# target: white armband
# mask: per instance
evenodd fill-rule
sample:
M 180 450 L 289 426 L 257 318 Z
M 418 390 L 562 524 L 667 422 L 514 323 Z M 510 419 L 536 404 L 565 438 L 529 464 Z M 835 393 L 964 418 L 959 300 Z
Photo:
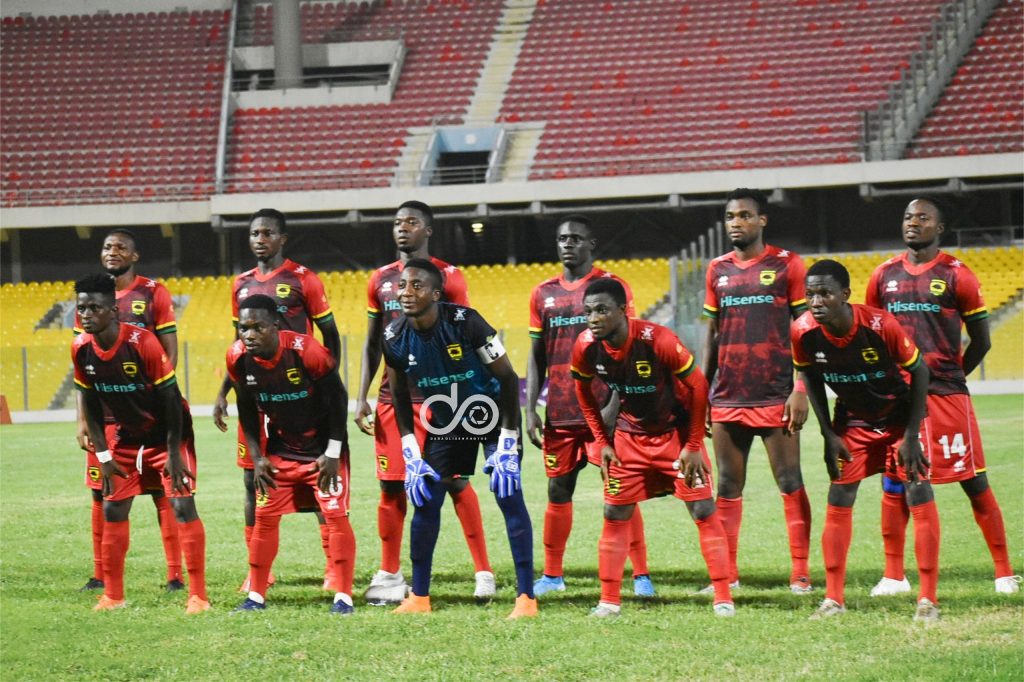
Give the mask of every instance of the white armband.
M 408 435 L 402 436 L 401 440 L 402 446 L 403 458 L 407 461 L 414 459 L 421 459 L 422 457 L 421 451 L 415 436 L 413 433 Z
M 479 358 L 485 365 L 491 364 L 507 353 L 499 337 L 495 336 L 491 339 L 483 346 L 475 350 Z
M 342 444 L 340 440 L 330 439 L 324 454 L 327 458 L 336 459 L 340 459 L 341 448 Z
M 112 460 L 112 455 L 109 449 L 102 451 L 97 451 L 95 454 L 97 459 L 101 464 L 108 462 Z

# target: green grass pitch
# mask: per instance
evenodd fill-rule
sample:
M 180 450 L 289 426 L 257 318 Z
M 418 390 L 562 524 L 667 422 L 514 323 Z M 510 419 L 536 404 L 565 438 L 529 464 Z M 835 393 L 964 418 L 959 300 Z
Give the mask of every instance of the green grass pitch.
M 820 624 L 806 620 L 821 598 L 824 577 L 819 544 L 827 484 L 818 434 L 811 424 L 802 436 L 805 476 L 813 510 L 812 568 L 816 591 L 812 596 L 794 596 L 787 590 L 788 554 L 781 504 L 759 443 L 751 455 L 740 549 L 742 588 L 735 593 L 738 614 L 732 620 L 713 617 L 709 597 L 691 595 L 707 581 L 694 527 L 680 501 L 662 498 L 644 504 L 651 569 L 659 598 L 644 603 L 627 596 L 620 619 L 610 622 L 586 618 L 599 596 L 596 549 L 601 520 L 599 475 L 593 468 L 582 473 L 575 500 L 575 526 L 566 557 L 568 591 L 543 600 L 538 620 L 506 622 L 514 598 L 513 573 L 500 515 L 481 476 L 474 479 L 482 505 L 491 559 L 500 584 L 497 599 L 484 605 L 473 602 L 472 565 L 455 516 L 447 504 L 435 562 L 432 615 L 401 617 L 362 604 L 359 596 L 377 567 L 376 499 L 371 440 L 352 428 L 352 517 L 358 540 L 356 614 L 345 620 L 328 615 L 329 596 L 319 591 L 324 561 L 312 515 L 286 516 L 267 612 L 232 615 L 246 567 L 241 520 L 241 473 L 233 463 L 233 432 L 217 433 L 208 417 L 197 423 L 200 480 L 198 506 L 208 533 L 208 589 L 214 610 L 196 617 L 184 616 L 184 595 L 164 593 L 162 552 L 152 504 L 145 498 L 136 499 L 125 579 L 129 609 L 99 614 L 90 611 L 96 596 L 76 591 L 91 574 L 88 495 L 81 482 L 83 457 L 74 444 L 72 424 L 17 425 L 0 428 L 0 674 L 5 680 L 254 679 L 564 680 L 729 679 L 771 680 L 1024 679 L 1024 593 L 1008 596 L 994 593 L 991 559 L 959 485 L 936 488 L 943 526 L 939 594 L 943 620 L 927 630 L 912 624 L 913 597 L 868 598 L 868 592 L 882 571 L 878 480 L 864 483 L 856 508 L 847 590 L 848 614 Z M 1024 396 L 976 397 L 993 487 L 1002 505 L 1014 567 L 1024 571 Z M 536 570 L 541 570 L 545 480 L 537 451 L 528 445 L 524 485 L 534 525 Z M 911 537 L 908 533 L 908 573 L 916 586 Z M 409 572 L 406 548 L 402 567 Z

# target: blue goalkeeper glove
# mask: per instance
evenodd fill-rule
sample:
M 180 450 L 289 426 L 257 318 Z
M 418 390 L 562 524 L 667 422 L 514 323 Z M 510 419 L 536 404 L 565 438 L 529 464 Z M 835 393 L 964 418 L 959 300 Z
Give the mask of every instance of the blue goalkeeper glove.
M 499 498 L 509 497 L 521 488 L 521 479 L 520 464 L 517 450 L 518 436 L 516 431 L 508 429 L 502 429 L 497 448 L 487 459 L 483 470 L 484 474 L 490 474 L 490 490 L 496 493 Z
M 409 500 L 415 507 L 420 507 L 433 498 L 429 489 L 427 478 L 431 478 L 436 481 L 441 480 L 439 474 L 423 459 L 414 435 L 402 437 L 403 447 L 403 456 L 405 460 L 405 478 L 404 487 Z

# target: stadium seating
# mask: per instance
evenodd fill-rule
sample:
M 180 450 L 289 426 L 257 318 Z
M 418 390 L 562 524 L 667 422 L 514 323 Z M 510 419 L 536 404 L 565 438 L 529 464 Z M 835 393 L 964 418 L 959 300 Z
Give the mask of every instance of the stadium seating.
M 1010 380 L 1021 381 L 1024 377 L 1024 328 L 1024 308 L 1016 306 L 1006 319 L 1000 321 L 992 331 L 992 349 L 986 357 L 983 364 L 970 375 L 970 379 L 975 380 L 981 379 L 983 373 L 985 379 Z
M 885 99 L 887 82 L 899 75 L 943 3 L 939 0 L 885 0 L 869 3 L 801 1 L 784 4 L 744 0 L 725 0 L 712 3 L 648 2 L 640 12 L 632 3 L 562 0 L 538 4 L 500 114 L 504 121 L 547 121 L 530 177 L 537 179 L 711 170 L 858 161 L 862 113 Z
M 0 113 L 0 144 L 3 148 L 0 196 L 4 206 L 48 205 L 201 199 L 212 193 L 228 12 L 187 11 L 4 18 L 0 31 L 0 85 L 5 103 Z
M 1020 77 L 1024 70 L 1024 45 L 1021 41 L 1023 1 L 1009 0 L 997 8 L 920 130 L 908 151 L 908 157 L 927 157 L 1002 152 L 1019 152 L 1024 150 L 1024 110 L 1020 107 L 1024 96 L 1024 85 Z
M 411 127 L 430 126 L 435 116 L 444 116 L 448 124 L 461 122 L 476 85 L 503 3 L 499 0 L 479 0 L 472 2 L 383 1 L 371 3 L 306 3 L 301 6 L 304 42 L 319 43 L 335 40 L 365 40 L 395 35 L 398 28 L 408 53 L 391 104 L 240 109 L 233 114 L 227 167 L 229 192 L 272 191 L 382 187 L 390 186 Z M 255 46 L 272 43 L 272 7 L 257 4 L 250 39 Z

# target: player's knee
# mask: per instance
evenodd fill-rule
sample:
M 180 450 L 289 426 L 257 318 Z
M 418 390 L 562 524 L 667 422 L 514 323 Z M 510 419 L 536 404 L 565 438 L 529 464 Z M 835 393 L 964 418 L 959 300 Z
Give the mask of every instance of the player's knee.
M 103 502 L 103 498 L 102 491 L 98 489 L 92 489 L 91 492 L 93 500 L 97 502 Z
M 934 498 L 933 488 L 929 482 L 922 482 L 920 483 L 908 485 L 906 489 L 906 498 L 908 506 L 915 506 L 931 502 Z
M 128 520 L 131 507 L 131 499 L 117 501 L 105 500 L 103 506 L 103 513 L 105 521 L 110 522 L 120 522 Z
M 576 481 L 575 473 L 557 477 L 548 479 L 548 501 L 555 504 L 565 504 L 571 502 L 573 498 Z
M 465 478 L 445 478 L 441 480 L 449 494 L 456 495 L 462 492 L 469 484 L 469 480 Z
M 693 521 L 702 520 L 712 515 L 716 510 L 716 506 L 713 499 L 709 498 L 685 503 Z
M 975 497 L 985 492 L 989 487 L 986 473 L 981 473 L 973 478 L 966 480 L 960 482 L 962 490 L 971 498 Z
M 379 482 L 380 490 L 385 494 L 391 496 L 396 496 L 405 494 L 403 481 L 397 481 L 381 480 Z
M 831 484 L 829 489 L 828 498 L 828 504 L 837 507 L 852 507 L 855 501 L 859 484 Z
M 621 521 L 629 520 L 632 516 L 635 506 L 634 504 L 624 505 L 613 505 L 605 504 L 604 509 L 604 518 L 608 520 Z
M 180 523 L 186 523 L 197 520 L 199 518 L 193 497 L 180 497 L 171 499 L 171 503 L 176 519 Z
M 744 485 L 744 481 L 735 477 L 726 475 L 720 472 L 717 491 L 719 497 L 734 499 L 742 496 Z
M 800 489 L 803 485 L 802 475 L 799 466 L 795 468 L 788 468 L 778 473 L 777 480 L 777 484 L 781 494 L 790 494 Z

